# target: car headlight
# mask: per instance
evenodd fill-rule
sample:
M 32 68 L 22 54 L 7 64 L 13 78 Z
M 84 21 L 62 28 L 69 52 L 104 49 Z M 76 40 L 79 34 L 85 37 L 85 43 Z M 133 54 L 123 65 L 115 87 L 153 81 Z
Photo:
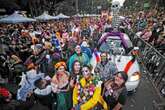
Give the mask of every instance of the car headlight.
M 136 81 L 140 79 L 140 72 L 136 72 L 131 75 L 133 76 L 130 76 L 129 81 Z

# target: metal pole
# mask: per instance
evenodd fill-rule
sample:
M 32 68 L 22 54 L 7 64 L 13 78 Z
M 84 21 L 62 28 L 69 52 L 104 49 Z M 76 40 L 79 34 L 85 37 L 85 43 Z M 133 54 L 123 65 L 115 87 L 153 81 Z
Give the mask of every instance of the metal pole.
M 93 4 L 93 0 L 91 0 L 91 7 L 92 5 L 91 10 L 91 14 L 93 14 L 93 10 L 94 8 Z
M 78 6 L 78 0 L 75 0 L 76 4 L 76 13 L 80 12 L 79 11 Z

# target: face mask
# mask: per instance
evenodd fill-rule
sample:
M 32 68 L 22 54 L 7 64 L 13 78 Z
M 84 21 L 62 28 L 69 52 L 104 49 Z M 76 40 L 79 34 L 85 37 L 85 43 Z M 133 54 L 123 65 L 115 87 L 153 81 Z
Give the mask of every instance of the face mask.
M 50 55 L 46 55 L 46 59 L 50 59 Z
M 101 61 L 107 61 L 107 57 L 101 57 Z
M 43 37 L 42 42 L 43 43 L 45 43 L 45 39 Z

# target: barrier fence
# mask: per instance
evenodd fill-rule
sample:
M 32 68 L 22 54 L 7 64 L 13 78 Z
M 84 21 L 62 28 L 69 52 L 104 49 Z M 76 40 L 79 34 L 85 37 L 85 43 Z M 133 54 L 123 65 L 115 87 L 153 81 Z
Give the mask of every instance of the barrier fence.
M 157 49 L 156 49 L 151 45 L 143 40 L 142 38 L 138 37 L 135 33 L 131 32 L 129 32 L 127 31 L 129 36 L 130 36 L 131 41 L 132 41 L 134 46 L 137 47 L 135 46 L 139 47 L 139 57 L 138 59 L 140 63 L 141 61 L 142 66 L 145 68 L 147 77 L 150 79 L 157 90 L 159 94 L 161 97 L 161 98 L 165 99 L 165 56 L 164 56 L 157 51 Z M 157 104 L 159 105 L 163 105 L 164 108 L 165 106 L 165 102 L 162 103 L 164 104 Z M 162 109 L 158 109 L 156 110 L 160 110 Z

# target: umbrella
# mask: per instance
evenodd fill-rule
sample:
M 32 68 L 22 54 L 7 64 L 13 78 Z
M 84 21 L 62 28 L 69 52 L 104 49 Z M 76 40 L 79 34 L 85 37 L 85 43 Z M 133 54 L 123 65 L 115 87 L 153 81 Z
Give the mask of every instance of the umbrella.
M 90 17 L 98 17 L 102 15 L 92 14 L 86 14 L 83 16 Z
M 71 17 L 65 15 L 61 13 L 58 15 L 54 17 L 56 17 L 60 19 L 66 19 Z
M 58 19 L 60 18 L 49 15 L 45 12 L 43 14 L 37 17 L 34 17 L 38 20 L 49 20 Z
M 0 18 L 0 23 L 14 23 L 12 24 L 16 23 L 29 22 L 37 21 L 35 19 L 24 17 L 24 16 L 19 14 L 15 12 L 14 14 L 13 12 L 13 14 L 1 19 Z

